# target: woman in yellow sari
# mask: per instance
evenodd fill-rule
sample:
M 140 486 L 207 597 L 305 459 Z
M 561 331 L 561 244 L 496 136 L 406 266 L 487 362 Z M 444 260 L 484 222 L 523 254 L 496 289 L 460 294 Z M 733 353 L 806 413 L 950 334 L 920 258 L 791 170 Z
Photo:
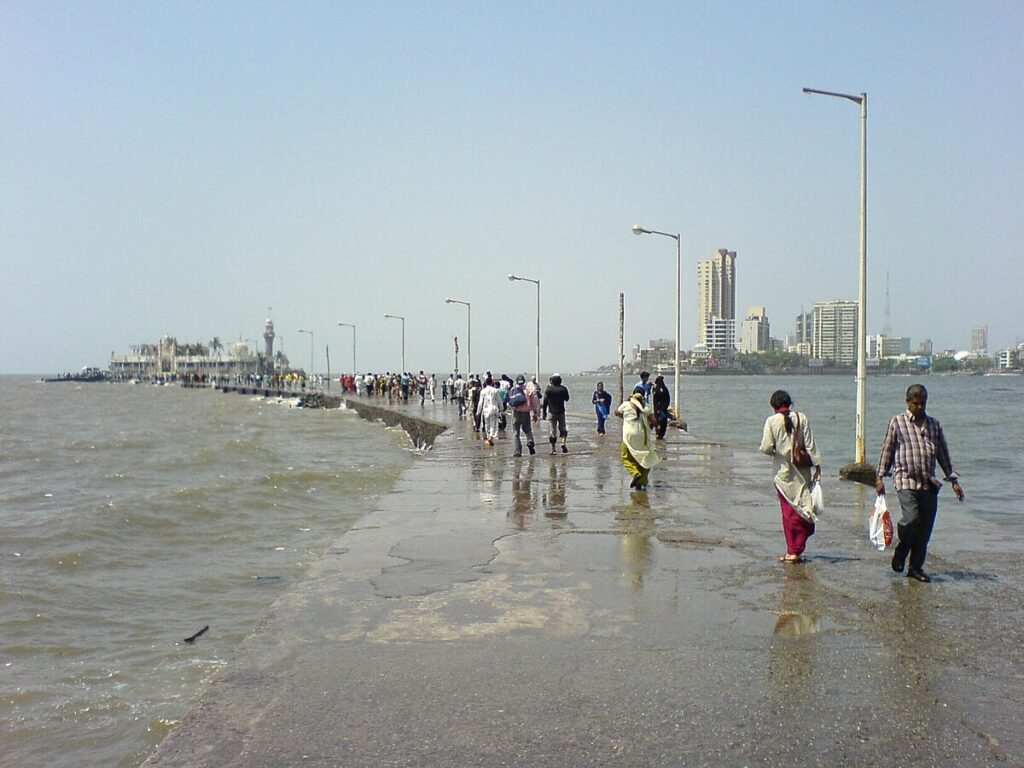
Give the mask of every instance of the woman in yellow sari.
M 660 462 L 661 458 L 651 444 L 651 423 L 654 414 L 652 408 L 644 405 L 643 393 L 636 392 L 616 409 L 615 414 L 623 419 L 621 458 L 623 465 L 633 478 L 629 488 L 643 491 L 648 484 L 650 470 Z

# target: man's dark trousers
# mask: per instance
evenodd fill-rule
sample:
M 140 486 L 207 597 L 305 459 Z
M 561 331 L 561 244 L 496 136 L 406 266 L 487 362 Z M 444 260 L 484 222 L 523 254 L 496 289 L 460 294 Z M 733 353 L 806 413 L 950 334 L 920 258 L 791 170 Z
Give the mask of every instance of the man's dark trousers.
M 909 552 L 909 570 L 914 571 L 922 571 L 927 554 L 928 545 L 936 517 L 938 488 L 920 490 L 899 490 L 898 494 L 902 515 L 897 527 L 899 540 L 894 552 L 893 564 L 903 564 Z

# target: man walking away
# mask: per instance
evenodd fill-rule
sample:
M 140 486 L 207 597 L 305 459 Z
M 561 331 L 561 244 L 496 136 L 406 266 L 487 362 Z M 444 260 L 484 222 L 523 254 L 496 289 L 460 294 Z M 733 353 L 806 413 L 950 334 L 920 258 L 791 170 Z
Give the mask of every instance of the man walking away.
M 456 374 L 455 378 L 452 384 L 452 396 L 456 403 L 458 408 L 458 417 L 461 419 L 465 417 L 466 411 L 466 383 L 460 374 Z
M 558 374 L 553 374 L 549 380 L 549 385 L 545 390 L 541 408 L 544 418 L 550 422 L 550 432 L 549 441 L 551 445 L 551 454 L 556 454 L 556 444 L 559 437 L 561 438 L 561 449 L 563 453 L 568 453 L 567 447 L 566 404 L 569 399 L 569 392 L 562 384 L 562 377 Z
M 530 455 L 535 455 L 535 445 L 531 421 L 538 421 L 539 405 L 535 394 L 528 393 L 525 386 L 526 379 L 522 373 L 516 377 L 516 382 L 509 392 L 509 404 L 513 410 L 514 443 L 514 456 L 522 456 L 521 432 L 525 434 Z
M 479 399 L 482 386 L 479 377 L 475 374 L 471 373 L 466 386 L 469 413 L 473 421 L 473 432 L 480 432 L 481 421 L 480 417 L 477 413 L 477 408 L 479 404 Z
M 899 539 L 891 561 L 892 571 L 902 572 L 909 554 L 907 577 L 926 584 L 931 580 L 923 569 L 937 511 L 937 496 L 943 482 L 935 478 L 934 465 L 938 462 L 958 499 L 962 502 L 965 495 L 951 460 L 943 431 L 938 421 L 926 415 L 927 391 L 921 384 L 913 384 L 906 391 L 907 410 L 890 420 L 884 440 L 877 470 L 876 490 L 879 495 L 885 495 L 884 477 L 892 474 L 902 513 L 898 526 Z

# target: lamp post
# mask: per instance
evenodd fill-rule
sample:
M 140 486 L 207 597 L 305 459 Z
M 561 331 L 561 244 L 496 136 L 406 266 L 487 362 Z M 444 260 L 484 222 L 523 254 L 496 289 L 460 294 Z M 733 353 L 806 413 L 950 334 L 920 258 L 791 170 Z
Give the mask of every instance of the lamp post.
M 315 366 L 314 365 L 314 332 L 311 330 L 302 329 L 298 329 L 298 333 L 306 333 L 310 335 L 311 352 L 311 356 L 309 376 L 313 375 Z
M 401 369 L 400 374 L 405 373 L 405 317 L 389 314 L 385 314 L 384 317 L 388 319 L 397 319 L 401 321 L 402 335 L 402 340 Z
M 467 368 L 468 372 L 473 372 L 471 357 L 471 302 L 449 298 L 445 298 L 445 303 L 450 304 L 459 304 L 464 305 L 467 309 Z
M 854 464 L 841 468 L 840 475 L 870 482 L 874 481 L 874 469 L 865 463 L 866 387 L 866 297 L 867 273 L 867 93 L 856 95 L 806 88 L 802 88 L 804 93 L 845 99 L 860 106 L 861 132 L 860 225 L 859 289 L 858 296 L 857 383 L 856 406 L 855 453 Z
M 510 274 L 506 277 L 510 281 L 524 281 L 536 284 L 537 294 L 536 331 L 536 374 L 538 386 L 540 384 L 540 373 L 541 365 L 540 361 L 541 337 L 541 284 L 539 279 L 533 279 Z
M 356 326 L 353 324 L 338 321 L 337 326 L 351 327 L 353 335 L 352 340 L 352 375 L 355 376 L 357 371 L 356 364 Z
M 631 229 L 635 235 L 654 234 L 675 239 L 676 243 L 675 308 L 675 342 L 674 365 L 674 386 L 673 403 L 675 407 L 677 421 L 681 422 L 681 404 L 679 398 L 680 372 L 680 324 L 681 302 L 681 235 L 647 229 L 635 223 Z

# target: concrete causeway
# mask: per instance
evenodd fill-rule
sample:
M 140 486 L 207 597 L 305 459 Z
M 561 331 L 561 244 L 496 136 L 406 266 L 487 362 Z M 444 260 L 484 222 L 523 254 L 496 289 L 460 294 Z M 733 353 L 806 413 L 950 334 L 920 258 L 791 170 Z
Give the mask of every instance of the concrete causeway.
M 889 554 L 873 550 L 864 533 L 873 490 L 837 479 L 837 466 L 826 467 L 827 513 L 810 542 L 806 565 L 780 565 L 784 545 L 769 459 L 748 449 L 670 431 L 648 492 L 631 492 L 619 458 L 618 420 L 611 419 L 609 437 L 597 438 L 591 415 L 570 414 L 570 454 L 550 456 L 543 436 L 536 457 L 512 458 L 511 434 L 488 449 L 451 406 L 415 404 L 387 409 L 405 417 L 448 426 L 373 511 L 342 536 L 301 582 L 280 598 L 234 659 L 148 761 L 147 768 L 215 768 L 407 766 L 1024 766 L 1024 625 L 1021 557 L 960 551 L 938 531 L 928 565 L 935 582 L 925 586 L 890 573 Z

